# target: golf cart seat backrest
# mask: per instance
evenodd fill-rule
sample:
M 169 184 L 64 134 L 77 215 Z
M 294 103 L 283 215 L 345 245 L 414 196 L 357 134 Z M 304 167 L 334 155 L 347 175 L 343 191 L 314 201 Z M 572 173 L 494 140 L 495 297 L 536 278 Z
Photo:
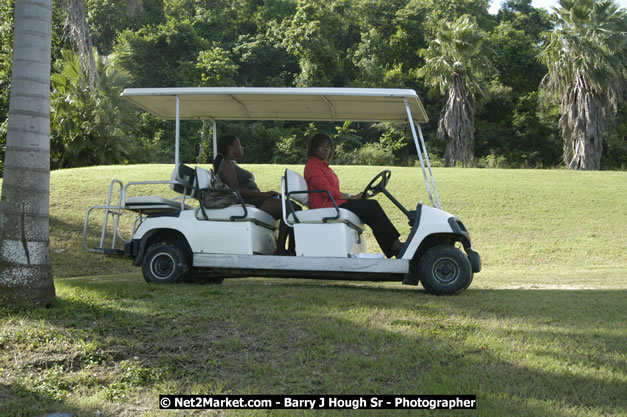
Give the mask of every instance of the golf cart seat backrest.
M 170 184 L 170 188 L 174 191 L 178 193 L 193 197 L 195 176 L 196 176 L 196 171 L 192 168 L 183 164 L 178 166 L 178 171 L 176 167 L 173 171 L 171 178 L 172 183 Z
M 274 229 L 277 225 L 277 221 L 270 214 L 251 205 L 245 204 L 241 198 L 241 195 L 236 190 L 232 190 L 233 195 L 235 195 L 240 202 L 223 208 L 205 208 L 203 202 L 203 194 L 211 190 L 212 179 L 215 174 L 211 171 L 197 166 L 195 170 L 195 176 L 194 193 L 200 204 L 197 210 L 197 218 L 201 220 L 222 221 L 249 221 L 259 225 Z
M 290 192 L 289 197 L 294 200 L 308 207 L 309 205 L 309 198 L 308 187 L 305 178 L 294 171 L 286 168 L 285 173 L 286 192 Z
M 335 207 L 304 210 L 296 212 L 296 215 L 291 214 L 287 217 L 287 221 L 291 224 L 298 223 L 345 223 L 357 229 L 363 230 L 364 226 L 358 216 L 351 211 L 337 207 L 332 197 L 330 197 Z M 286 169 L 284 178 L 285 184 L 285 193 L 284 197 L 288 203 L 290 198 L 308 207 L 309 205 L 309 194 L 314 193 L 329 193 L 325 190 L 308 190 L 307 183 L 303 176 L 289 169 Z

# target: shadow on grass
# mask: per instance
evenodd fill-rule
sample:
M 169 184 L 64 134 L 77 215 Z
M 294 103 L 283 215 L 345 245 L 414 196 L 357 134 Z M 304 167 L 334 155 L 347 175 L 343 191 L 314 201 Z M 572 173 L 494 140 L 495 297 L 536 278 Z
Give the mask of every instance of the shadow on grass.
M 126 361 L 134 361 L 151 373 L 129 389 L 175 387 L 180 393 L 238 394 L 477 394 L 480 415 L 570 415 L 592 410 L 598 415 L 619 413 L 620 399 L 627 388 L 624 383 L 625 364 L 619 360 L 623 346 L 626 291 L 496 290 L 470 290 L 456 297 L 434 297 L 414 288 L 296 280 L 292 281 L 253 279 L 231 280 L 220 286 L 198 285 L 155 286 L 146 284 L 139 278 L 104 281 L 71 278 L 58 282 L 59 296 L 53 308 L 32 313 L 75 341 L 92 346 L 89 351 L 73 352 L 74 369 L 99 375 L 99 368 L 119 367 Z M 124 382 L 124 375 L 100 379 L 101 384 Z M 13 390 L 11 395 L 26 399 L 29 390 Z M 54 409 L 55 400 L 40 398 Z M 399 415 L 417 415 L 416 409 Z
M 53 412 L 68 411 L 68 407 L 61 402 L 55 400 L 53 396 L 39 392 L 35 392 L 18 382 L 9 385 L 0 383 L 0 415 L 5 416 L 18 416 L 22 415 L 27 416 L 47 414 Z
M 56 277 L 68 277 L 84 275 L 85 273 L 96 274 L 111 274 L 137 271 L 132 265 L 129 258 L 96 254 L 90 254 L 83 249 L 82 242 L 83 223 L 73 222 L 65 222 L 58 217 L 50 215 L 50 224 L 51 256 L 53 266 L 53 270 Z M 102 219 L 98 218 L 100 224 L 90 221 L 87 233 L 87 244 L 91 248 L 100 246 L 100 240 L 102 224 Z M 125 243 L 118 238 L 116 248 L 123 249 Z M 111 244 L 111 233 L 107 235 L 109 240 L 105 241 L 104 246 L 108 248 Z M 97 212 L 100 217 L 104 212 Z

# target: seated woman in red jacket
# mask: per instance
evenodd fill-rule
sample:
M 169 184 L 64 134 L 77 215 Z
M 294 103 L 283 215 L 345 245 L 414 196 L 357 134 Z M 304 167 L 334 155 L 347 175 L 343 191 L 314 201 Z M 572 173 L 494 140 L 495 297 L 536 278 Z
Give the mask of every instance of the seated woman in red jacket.
M 304 170 L 304 177 L 308 185 L 308 190 L 328 190 L 339 207 L 353 212 L 366 224 L 371 227 L 376 240 L 386 256 L 390 258 L 397 255 L 403 244 L 398 239 L 400 235 L 383 210 L 379 203 L 375 200 L 368 200 L 360 193 L 356 195 L 351 195 L 341 192 L 338 177 L 328 165 L 333 155 L 334 145 L 330 136 L 323 133 L 317 133 L 310 139 L 307 149 L 307 155 L 309 159 Z M 309 197 L 310 209 L 334 207 L 327 193 L 312 193 Z

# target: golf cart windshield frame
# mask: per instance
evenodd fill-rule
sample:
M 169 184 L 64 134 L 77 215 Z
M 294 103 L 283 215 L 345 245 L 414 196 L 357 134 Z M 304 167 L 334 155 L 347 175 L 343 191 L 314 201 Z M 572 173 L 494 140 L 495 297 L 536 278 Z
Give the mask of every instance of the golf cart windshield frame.
M 396 122 L 409 121 L 431 205 L 441 209 L 441 204 L 420 124 L 429 121 L 426 113 L 415 91 L 408 89 L 338 88 L 244 88 L 192 87 L 188 88 L 135 88 L 125 89 L 121 96 L 125 97 L 141 108 L 162 119 L 175 120 L 175 167 L 180 165 L 180 120 L 207 120 L 212 122 L 213 144 L 213 155 L 217 154 L 217 120 L 280 120 L 315 121 Z

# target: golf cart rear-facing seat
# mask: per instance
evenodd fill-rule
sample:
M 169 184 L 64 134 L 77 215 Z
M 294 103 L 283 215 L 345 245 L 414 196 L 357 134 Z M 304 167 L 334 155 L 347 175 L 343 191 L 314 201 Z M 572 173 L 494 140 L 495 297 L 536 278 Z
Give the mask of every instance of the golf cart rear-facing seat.
M 123 205 L 125 209 L 150 215 L 151 214 L 178 212 L 181 210 L 181 203 L 182 202 L 157 196 L 138 196 L 127 198 Z M 193 208 L 190 206 L 185 204 L 183 209 L 187 210 Z
M 124 198 L 123 208 L 132 211 L 147 215 L 175 213 L 184 210 L 188 210 L 194 208 L 179 200 L 170 199 L 158 196 L 136 196 Z M 187 166 L 183 165 L 175 166 L 170 181 L 144 181 L 128 183 L 124 189 L 123 194 L 126 195 L 126 190 L 130 185 L 161 184 L 169 184 L 171 189 L 183 195 L 183 199 L 187 196 L 191 196 L 193 188 L 193 184 L 195 175 L 194 170 Z
M 362 236 L 364 226 L 358 216 L 352 212 L 338 207 L 333 198 L 327 190 L 308 190 L 307 183 L 301 175 L 287 168 L 283 180 L 282 196 L 286 204 L 290 204 L 289 199 L 291 198 L 308 207 L 309 201 L 309 194 L 323 192 L 328 194 L 335 207 L 312 209 L 295 212 L 294 210 L 285 218 L 287 212 L 284 207 L 284 216 L 287 224 L 293 227 L 297 244 L 295 253 L 299 256 L 346 257 L 354 256 L 366 251 L 366 243 Z
M 180 216 L 182 212 L 193 210 L 193 207 L 185 203 L 187 197 L 192 197 L 195 172 L 191 167 L 176 164 L 170 180 L 144 181 L 136 181 L 125 184 L 116 178 L 111 181 L 105 205 L 97 205 L 89 207 L 85 216 L 82 238 L 83 247 L 88 251 L 92 252 L 112 254 L 120 254 L 124 252 L 116 246 L 117 238 L 128 244 L 129 240 L 123 237 L 119 228 L 119 220 L 125 209 L 138 214 L 132 227 L 132 234 L 134 234 L 143 221 L 149 217 Z M 139 196 L 127 197 L 129 186 L 156 185 L 169 185 L 172 190 L 183 195 L 175 200 L 158 196 Z M 104 216 L 99 245 L 95 247 L 89 247 L 87 237 L 90 215 L 95 210 L 104 210 Z M 119 187 L 119 194 L 117 204 L 113 204 L 115 187 Z M 113 222 L 113 230 L 109 231 L 109 216 Z M 105 242 L 109 238 L 111 243 L 110 247 L 105 247 Z

